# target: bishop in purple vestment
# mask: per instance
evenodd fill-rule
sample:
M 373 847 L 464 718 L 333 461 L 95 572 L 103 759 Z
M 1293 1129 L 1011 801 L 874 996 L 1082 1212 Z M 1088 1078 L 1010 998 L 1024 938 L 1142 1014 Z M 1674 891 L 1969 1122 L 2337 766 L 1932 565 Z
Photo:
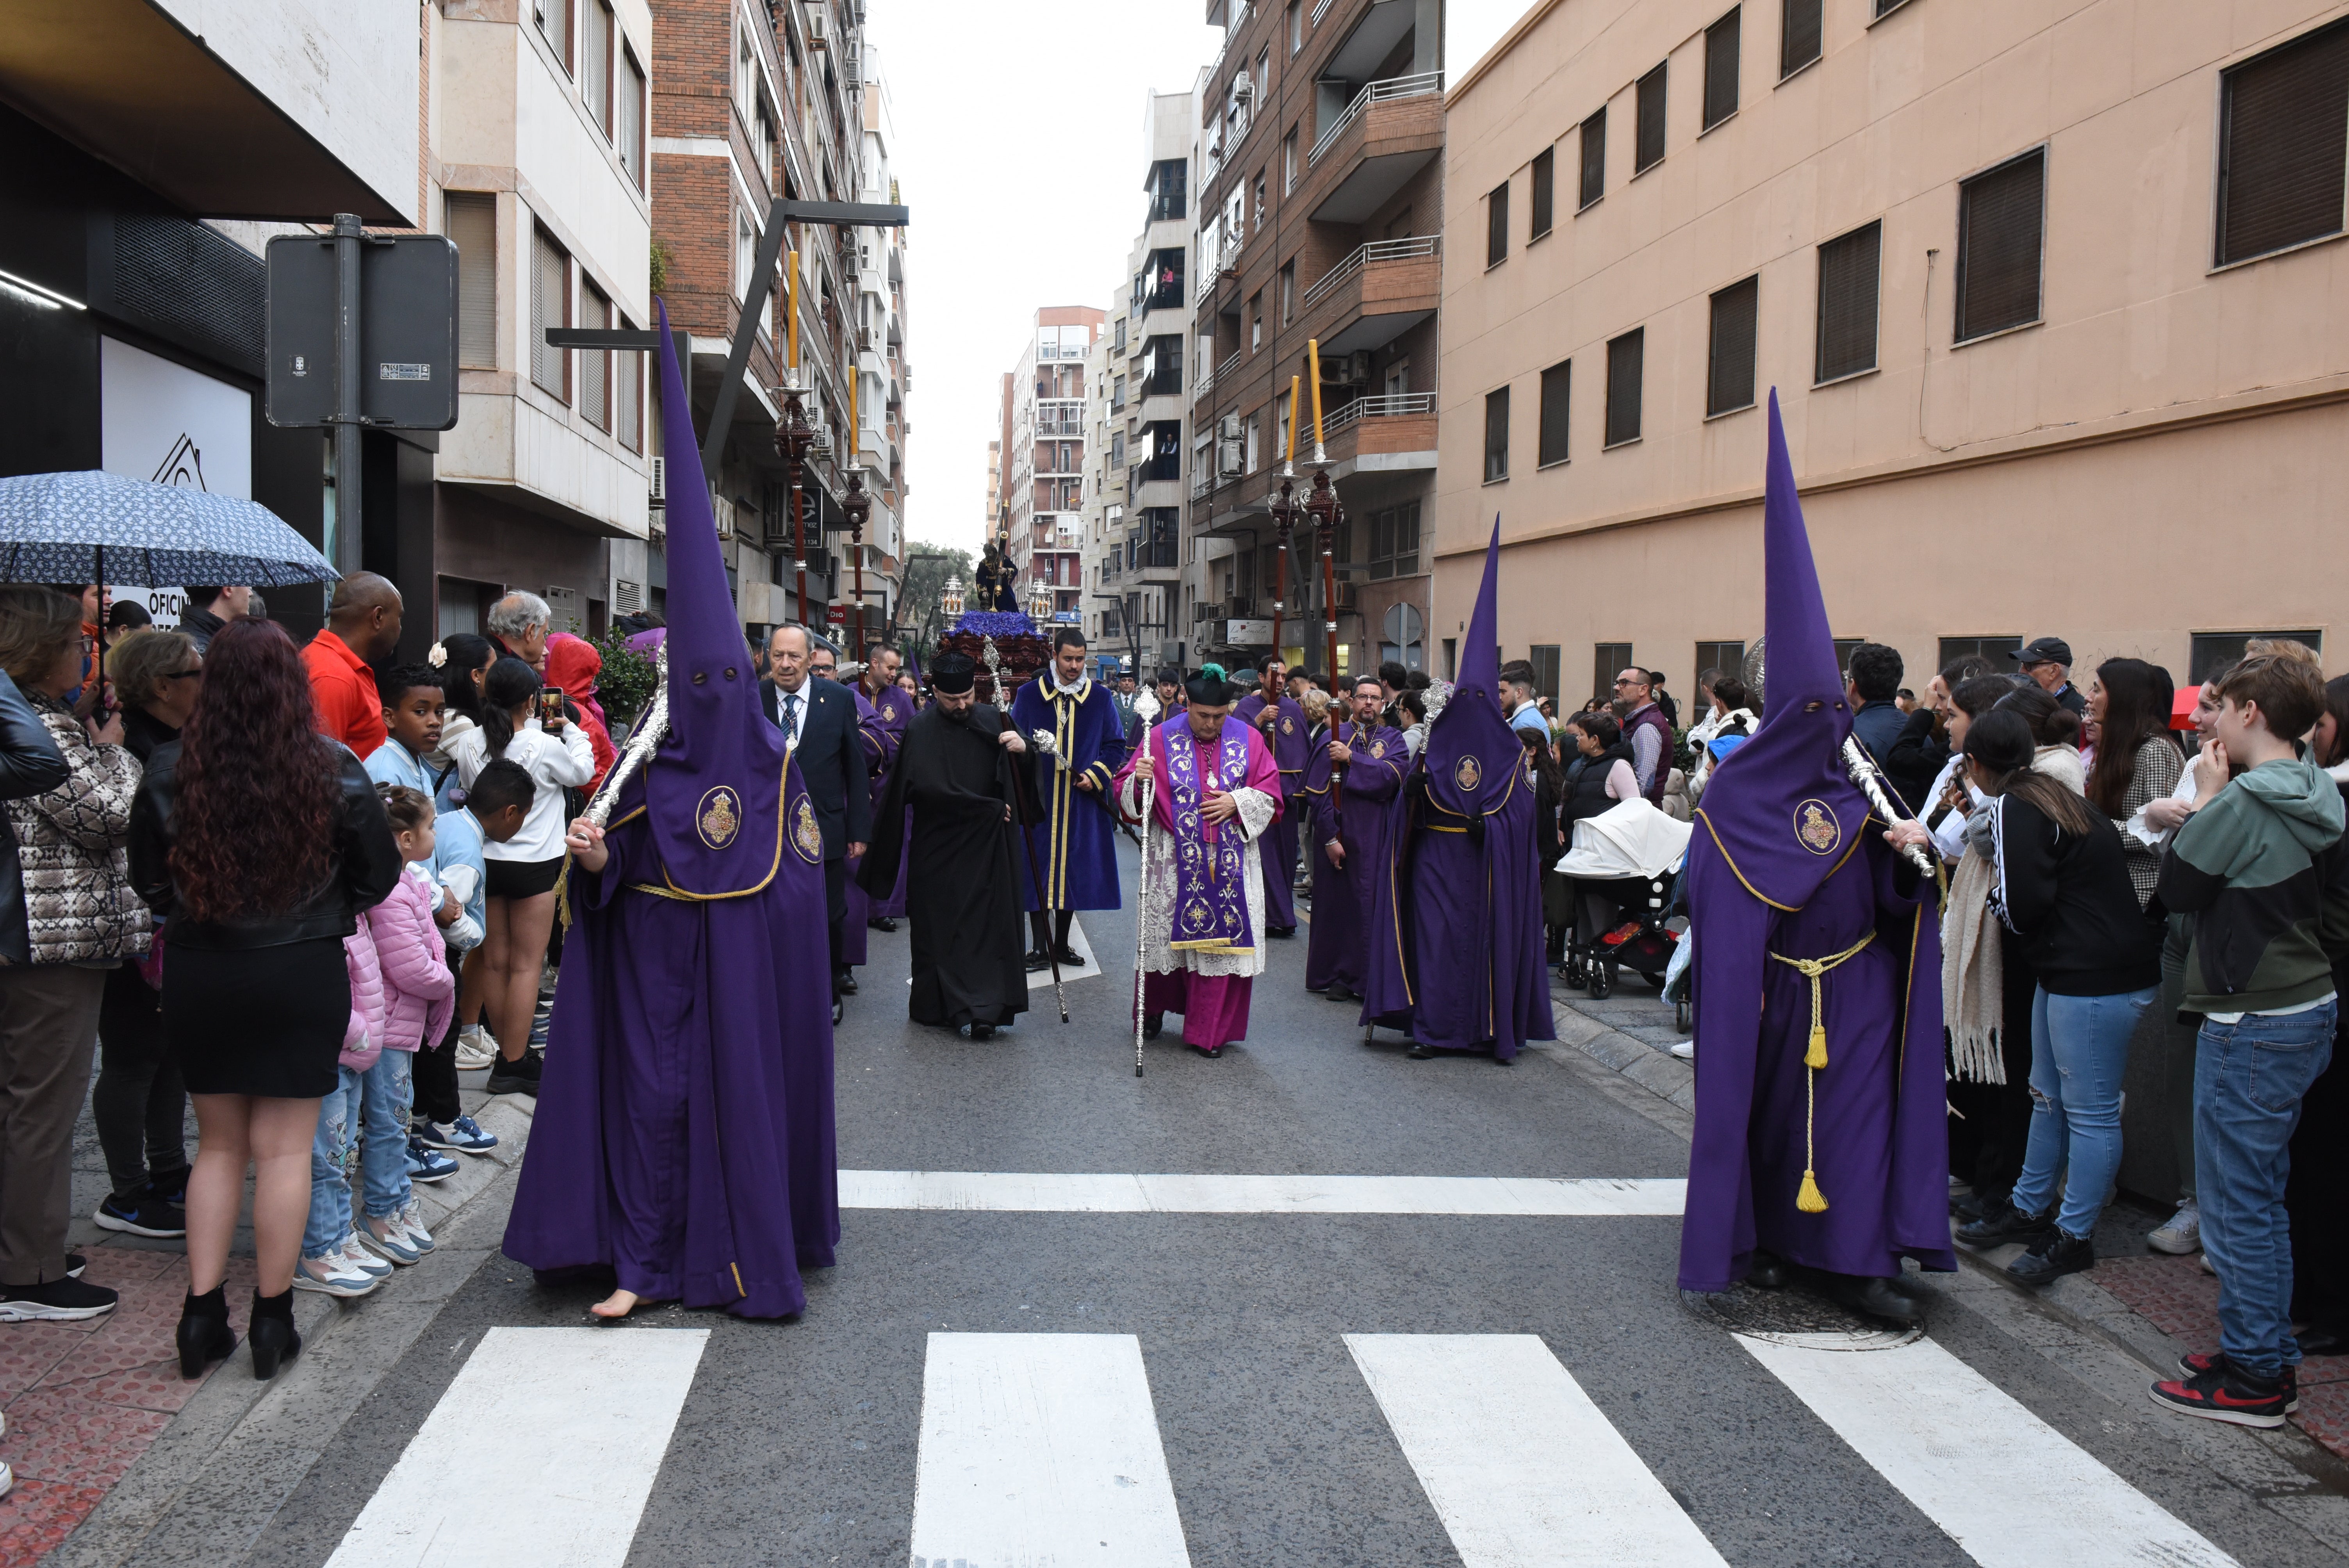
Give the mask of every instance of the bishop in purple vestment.
M 571 826 L 566 893 L 573 922 L 549 1027 L 551 1049 L 502 1249 L 545 1277 L 581 1270 L 618 1284 L 595 1313 L 622 1317 L 640 1300 L 673 1300 L 754 1318 L 794 1315 L 806 1305 L 800 1271 L 831 1264 L 839 1236 L 827 941 L 823 908 L 823 839 L 802 781 L 758 699 L 758 681 L 736 623 L 664 308 L 659 347 L 667 459 L 679 480 L 668 522 L 667 738 L 617 792 L 605 829 L 585 816 Z
M 1499 542 L 1496 518 L 1477 600 L 1468 624 L 1459 677 L 1429 730 L 1391 820 L 1387 860 L 1376 868 L 1368 933 L 1371 957 L 1362 1020 L 1405 1028 L 1415 1041 L 1409 1055 L 1424 1060 L 1441 1051 L 1486 1051 L 1506 1066 L 1528 1039 L 1554 1039 L 1540 899 L 1540 865 L 1532 830 L 1535 803 L 1524 751 L 1498 701 L 1496 610 Z
M 1285 692 L 1287 668 L 1278 654 L 1267 655 L 1260 667 L 1261 688 L 1245 697 L 1233 709 L 1234 717 L 1257 728 L 1266 740 L 1274 758 L 1285 808 L 1278 820 L 1258 841 L 1264 869 L 1268 937 L 1292 937 L 1297 923 L 1293 883 L 1298 853 L 1302 788 L 1310 748 L 1308 722 L 1299 705 Z
M 1313 749 L 1300 790 L 1311 812 L 1312 915 L 1306 973 L 1306 987 L 1339 1001 L 1358 999 L 1368 982 L 1371 896 L 1378 868 L 1389 857 L 1390 812 L 1410 764 L 1402 732 L 1378 722 L 1383 696 L 1375 677 L 1364 676 L 1353 686 L 1350 710 L 1333 703 L 1328 737 Z
M 1887 842 L 1922 836 L 1913 822 L 1886 830 L 1839 758 L 1852 723 L 1773 394 L 1764 517 L 1766 626 L 1765 713 L 1760 730 L 1713 769 L 1688 856 L 1697 1051 L 1695 1123 L 1681 1253 L 1681 1288 L 1718 1293 L 1742 1278 L 1775 1286 L 1790 1263 L 1824 1272 L 1847 1304 L 1896 1321 L 1918 1317 L 1917 1301 L 1897 1285 L 1904 1257 L 1939 1272 L 1955 1269 L 1949 1220 L 1939 940 L 1932 886 Z

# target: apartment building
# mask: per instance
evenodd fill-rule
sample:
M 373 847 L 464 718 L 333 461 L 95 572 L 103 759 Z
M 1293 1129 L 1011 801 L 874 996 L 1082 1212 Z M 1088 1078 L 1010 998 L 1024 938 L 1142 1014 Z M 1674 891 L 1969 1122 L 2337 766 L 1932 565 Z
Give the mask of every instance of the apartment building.
M 868 255 L 883 285 L 888 260 L 869 232 L 795 223 L 783 242 L 768 311 L 748 325 L 740 315 L 775 197 L 844 202 L 861 199 L 869 142 L 886 144 L 885 109 L 872 126 L 863 101 L 862 7 L 829 0 L 660 0 L 651 161 L 661 201 L 654 228 L 672 328 L 689 332 L 696 426 L 705 429 L 738 331 L 753 332 L 747 371 L 715 474 L 707 475 L 740 618 L 754 636 L 785 621 L 822 624 L 837 605 L 844 625 L 845 479 L 850 377 L 859 373 L 861 328 L 874 304 L 865 286 Z M 781 389 L 795 377 L 804 413 L 817 433 L 798 514 L 774 434 L 786 405 Z M 791 368 L 786 313 L 792 256 L 797 256 L 799 366 Z M 868 460 L 890 455 L 859 435 L 854 450 Z M 663 572 L 657 553 L 647 551 L 647 575 L 657 589 Z M 895 528 L 876 500 L 868 549 L 877 528 Z M 800 602 L 801 562 L 805 562 L 805 603 Z
M 850 568 L 843 580 L 852 601 L 860 591 L 868 637 L 897 620 L 905 571 L 906 446 L 909 436 L 908 229 L 865 226 L 858 229 L 858 303 L 855 326 L 859 424 L 853 456 L 874 502 L 860 546 L 852 535 L 846 542 Z M 857 51 L 864 129 L 858 201 L 874 204 L 900 204 L 905 197 L 890 160 L 895 138 L 882 51 L 868 41 Z
M 1074 625 L 1081 612 L 1084 589 L 1081 521 L 1086 446 L 1085 401 L 1088 362 L 1107 319 L 1106 312 L 1092 306 L 1066 305 L 1039 308 L 1019 364 L 1002 384 L 1001 535 L 1019 583 L 1022 607 L 1028 607 L 1030 583 L 1041 583 L 1050 593 L 1054 616 Z
M 1273 601 L 1283 579 L 1280 538 L 1269 514 L 1294 421 L 1300 500 L 1309 481 L 1317 390 L 1328 467 L 1346 516 L 1331 544 L 1340 582 L 1336 605 L 1322 606 L 1313 531 L 1299 529 L 1288 556 L 1284 655 L 1319 671 L 1325 660 L 1319 623 L 1335 613 L 1340 672 L 1371 668 L 1384 658 L 1427 665 L 1428 579 L 1421 525 L 1433 508 L 1437 447 L 1437 325 L 1444 211 L 1444 0 L 1209 0 L 1206 20 L 1226 29 L 1225 48 L 1203 78 L 1195 189 L 1198 263 L 1192 294 L 1189 479 L 1183 614 L 1198 651 L 1240 661 L 1269 651 Z M 1309 341 L 1319 344 L 1319 387 L 1308 355 Z
M 2023 7 L 1922 0 L 1547 0 L 1449 93 L 1445 190 L 1454 233 L 1482 236 L 1485 265 L 1446 271 L 1437 589 L 1447 659 L 1471 603 L 1485 537 L 1498 512 L 1506 551 L 1499 631 L 1506 655 L 1529 655 L 1561 701 L 1578 702 L 1630 662 L 1662 669 L 1684 695 L 1703 665 L 1733 665 L 1762 629 L 1760 507 L 1768 394 L 1779 396 L 1835 632 L 1898 646 L 1919 689 L 1941 660 L 2062 634 L 2084 667 L 2125 654 L 2199 679 L 2259 632 L 2297 635 L 2345 666 L 2328 622 L 2349 557 L 2336 512 L 2349 478 L 2349 318 L 2344 318 L 2343 171 L 2349 156 L 2349 5 L 2320 0 L 2179 6 L 2149 0 L 2051 0 Z
M 1109 294 L 1106 330 L 1096 337 L 1087 366 L 1085 412 L 1086 449 L 1081 516 L 1081 575 L 1085 585 L 1080 622 L 1097 661 L 1105 655 L 1113 661 L 1122 649 L 1132 658 L 1122 581 L 1126 503 L 1124 411 L 1113 406 L 1129 327 L 1129 290 L 1122 280 Z

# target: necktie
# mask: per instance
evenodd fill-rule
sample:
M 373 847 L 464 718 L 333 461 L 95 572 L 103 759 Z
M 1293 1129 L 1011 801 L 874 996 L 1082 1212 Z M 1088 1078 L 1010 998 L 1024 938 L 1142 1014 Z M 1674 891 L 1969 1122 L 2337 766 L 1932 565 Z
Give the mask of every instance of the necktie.
M 800 700 L 796 694 L 787 694 L 783 697 L 785 710 L 784 727 L 792 741 L 795 745 L 798 725 L 798 711 Z

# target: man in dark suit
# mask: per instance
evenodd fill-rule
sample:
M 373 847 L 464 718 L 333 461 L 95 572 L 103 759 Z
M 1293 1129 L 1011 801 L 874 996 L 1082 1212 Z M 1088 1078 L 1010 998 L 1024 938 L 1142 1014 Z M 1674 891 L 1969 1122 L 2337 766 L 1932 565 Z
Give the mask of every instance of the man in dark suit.
M 848 971 L 843 960 L 846 859 L 862 856 L 870 840 L 872 805 L 854 694 L 834 682 L 811 679 L 812 641 L 805 628 L 788 624 L 776 628 L 769 642 L 769 678 L 761 684 L 761 700 L 766 715 L 790 736 L 792 754 L 805 782 L 823 835 L 834 1023 L 842 1020 Z

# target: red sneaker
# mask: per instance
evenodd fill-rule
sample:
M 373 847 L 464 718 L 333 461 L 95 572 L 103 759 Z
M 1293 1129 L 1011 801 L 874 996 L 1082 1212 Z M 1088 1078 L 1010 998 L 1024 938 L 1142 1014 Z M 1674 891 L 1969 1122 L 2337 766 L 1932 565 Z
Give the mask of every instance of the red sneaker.
M 2179 1357 L 2180 1369 L 2190 1378 L 2209 1372 L 2223 1364 L 2225 1359 L 2222 1353 L 2193 1353 Z M 2297 1366 L 2286 1366 L 2282 1368 L 2281 1378 L 2286 1400 L 2286 1414 L 2296 1414 L 2300 1408 L 2300 1398 L 2297 1389 Z
M 2282 1426 L 2286 1420 L 2288 1394 L 2282 1379 L 2257 1379 L 2221 1357 L 2216 1365 L 2186 1378 L 2156 1382 L 2148 1391 L 2155 1405 L 2187 1415 L 2254 1428 L 2271 1429 Z

